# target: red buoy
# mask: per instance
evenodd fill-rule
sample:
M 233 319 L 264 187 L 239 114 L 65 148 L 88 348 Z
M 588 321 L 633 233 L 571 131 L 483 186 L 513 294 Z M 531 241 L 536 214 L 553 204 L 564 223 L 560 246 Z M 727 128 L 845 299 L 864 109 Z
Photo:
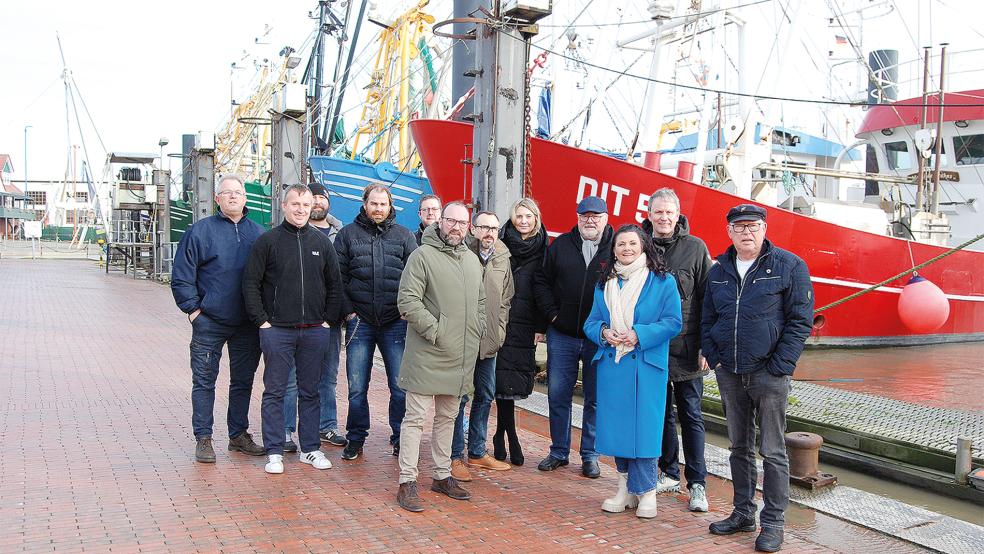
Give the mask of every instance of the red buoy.
M 939 329 L 947 320 L 950 310 L 949 302 L 942 290 L 930 281 L 920 276 L 913 276 L 903 288 L 898 303 L 898 310 L 900 318 L 908 329 L 916 333 L 928 333 Z

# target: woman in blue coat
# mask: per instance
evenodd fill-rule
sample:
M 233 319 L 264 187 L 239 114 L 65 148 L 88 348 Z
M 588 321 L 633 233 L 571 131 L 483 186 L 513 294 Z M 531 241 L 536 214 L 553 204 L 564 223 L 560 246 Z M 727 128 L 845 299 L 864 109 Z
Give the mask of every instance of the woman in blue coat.
M 593 360 L 597 365 L 597 402 L 596 447 L 599 453 L 614 456 L 619 475 L 618 490 L 615 496 L 604 501 L 602 509 L 609 512 L 621 512 L 637 506 L 636 516 L 649 519 L 657 515 L 656 490 L 658 475 L 657 460 L 661 453 L 662 436 L 668 373 L 668 348 L 670 340 L 680 332 L 682 324 L 680 297 L 673 277 L 668 272 L 649 235 L 636 225 L 624 225 L 617 231 L 608 263 L 604 267 L 595 293 L 592 311 L 584 325 L 585 335 L 600 346 Z

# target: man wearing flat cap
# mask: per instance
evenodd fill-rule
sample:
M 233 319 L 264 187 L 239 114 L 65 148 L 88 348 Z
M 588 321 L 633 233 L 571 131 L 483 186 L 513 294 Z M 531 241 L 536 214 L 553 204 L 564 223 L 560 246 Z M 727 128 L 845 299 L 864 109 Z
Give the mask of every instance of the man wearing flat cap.
M 583 326 L 592 308 L 594 290 L 611 247 L 614 232 L 608 221 L 607 203 L 601 198 L 587 195 L 577 206 L 577 224 L 572 230 L 557 237 L 547 249 L 542 269 L 535 275 L 534 288 L 549 326 L 547 334 L 548 368 L 548 396 L 551 443 L 549 455 L 538 464 L 540 471 L 552 471 L 569 463 L 571 436 L 572 398 L 581 363 L 584 401 L 580 447 L 583 477 L 599 478 L 598 452 L 594 450 L 596 405 L 596 368 L 592 362 L 597 346 L 585 337 Z
M 785 415 L 792 374 L 811 330 L 814 304 L 813 291 L 806 263 L 795 254 L 777 247 L 765 238 L 767 228 L 765 208 L 752 204 L 734 206 L 727 214 L 727 232 L 733 243 L 710 270 L 703 300 L 701 331 L 702 352 L 715 373 L 724 407 L 731 446 L 730 462 L 734 490 L 732 515 L 709 526 L 712 534 L 722 535 L 756 531 L 756 506 L 754 498 L 757 478 L 754 447 L 756 424 L 761 435 L 759 453 L 763 459 L 764 476 L 763 489 L 764 508 L 761 514 L 761 531 L 754 546 L 758 551 L 777 552 L 783 543 L 784 514 L 789 498 L 789 465 L 784 442 L 786 423 Z

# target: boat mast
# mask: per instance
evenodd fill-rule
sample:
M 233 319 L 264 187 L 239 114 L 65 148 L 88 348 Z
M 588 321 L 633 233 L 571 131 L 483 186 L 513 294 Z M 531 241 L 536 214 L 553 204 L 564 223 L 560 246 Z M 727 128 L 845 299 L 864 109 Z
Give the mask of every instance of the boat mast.
M 316 153 L 322 153 L 318 142 L 321 135 L 321 115 L 324 51 L 325 21 L 329 0 L 319 0 L 319 12 L 317 36 L 315 46 L 315 71 L 312 79 L 313 97 L 311 116 L 312 123 L 309 143 Z
M 337 83 L 337 97 L 328 131 L 333 133 L 340 115 L 345 92 L 347 86 L 351 68 L 359 35 L 364 18 L 368 0 L 362 0 L 360 8 L 352 38 L 349 47 L 347 59 L 341 79 L 341 83 Z
M 940 77 L 939 102 L 937 128 L 935 150 L 935 158 L 930 212 L 935 215 L 939 210 L 939 197 L 942 148 L 943 138 L 942 133 L 944 105 L 945 76 L 946 66 L 946 49 L 947 43 L 942 43 L 940 67 Z
M 923 82 L 922 107 L 920 125 L 920 130 L 926 129 L 928 105 L 930 68 L 930 47 L 924 47 L 924 61 Z M 923 211 L 924 207 L 925 179 L 926 162 L 921 149 L 918 156 L 918 167 L 915 211 Z
M 343 64 L 343 59 L 345 54 L 344 43 L 348 38 L 346 30 L 349 23 L 352 10 L 352 2 L 347 2 L 346 6 L 344 23 L 341 27 L 341 31 L 338 35 L 337 56 L 335 63 L 332 80 L 331 89 L 327 103 L 327 116 L 325 119 L 326 123 L 332 121 L 334 116 L 334 103 L 336 95 L 338 91 L 338 83 L 341 76 Z M 326 125 L 323 129 L 321 139 L 327 146 L 329 151 L 331 149 L 335 131 L 333 126 Z

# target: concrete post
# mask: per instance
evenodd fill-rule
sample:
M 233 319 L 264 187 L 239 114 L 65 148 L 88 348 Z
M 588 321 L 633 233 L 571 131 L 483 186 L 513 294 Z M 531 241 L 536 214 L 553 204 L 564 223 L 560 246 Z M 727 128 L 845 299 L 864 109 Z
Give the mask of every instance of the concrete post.
M 306 148 L 302 140 L 304 123 L 283 113 L 274 113 L 272 117 L 272 127 L 271 138 L 272 142 L 271 209 L 271 226 L 279 225 L 283 218 L 281 206 L 283 190 L 290 185 L 307 183 L 303 173 Z
M 190 164 L 192 175 L 192 191 L 194 195 L 194 201 L 192 221 L 196 222 L 213 214 L 215 183 L 215 168 L 214 151 L 195 148 L 191 152 Z
M 968 476 L 972 469 L 972 442 L 970 438 L 958 437 L 956 448 L 955 479 L 956 483 L 963 485 L 968 484 Z

